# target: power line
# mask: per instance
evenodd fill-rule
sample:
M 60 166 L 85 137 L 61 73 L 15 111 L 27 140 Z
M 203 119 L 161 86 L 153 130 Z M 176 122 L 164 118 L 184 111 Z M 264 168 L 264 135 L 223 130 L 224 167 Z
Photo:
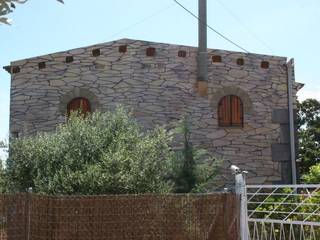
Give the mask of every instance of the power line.
M 186 11 L 195 18 L 203 25 L 207 27 L 211 30 L 213 31 L 221 37 L 230 43 L 247 53 L 250 54 L 251 52 L 247 50 L 227 37 L 225 36 L 221 33 L 212 27 L 210 25 L 206 24 L 200 20 L 198 16 L 197 16 L 183 5 L 177 0 L 174 0 L 174 2 L 184 9 Z M 281 73 L 284 73 L 282 68 L 279 66 L 277 66 Z M 253 56 L 262 61 L 264 60 L 256 55 L 253 55 Z
M 118 32 L 109 36 L 108 39 L 112 38 L 125 32 L 139 25 L 156 16 L 159 15 L 164 12 L 171 8 L 176 4 L 173 3 L 169 5 L 168 5 L 165 7 L 157 11 L 156 11 L 140 20 L 124 28 Z
M 173 1 L 186 11 L 200 22 L 200 23 L 208 28 L 227 41 L 240 49 L 247 53 L 251 53 L 249 51 L 244 48 L 227 37 L 225 36 L 217 30 L 210 26 L 211 25 L 206 24 L 202 21 L 200 20 L 198 16 L 197 16 L 183 5 L 178 1 L 176 0 Z
M 236 22 L 243 26 L 243 27 L 247 32 L 248 33 L 259 42 L 272 53 L 274 52 L 270 46 L 264 41 L 245 24 L 244 23 L 231 9 L 222 2 L 220 0 L 216 0 L 225 10 L 227 12 L 236 20 Z

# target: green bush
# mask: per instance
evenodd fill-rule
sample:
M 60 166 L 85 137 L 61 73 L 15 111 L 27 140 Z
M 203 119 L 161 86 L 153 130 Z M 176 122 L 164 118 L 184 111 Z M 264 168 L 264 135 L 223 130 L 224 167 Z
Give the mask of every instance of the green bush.
M 182 150 L 172 151 L 172 144 L 173 134 L 162 127 L 157 127 L 149 132 L 142 129 L 126 110 L 120 107 L 115 112 L 95 113 L 84 118 L 76 113 L 72 114 L 68 121 L 57 128 L 56 132 L 39 134 L 35 136 L 10 139 L 10 152 L 5 171 L 7 187 L 9 191 L 24 191 L 31 187 L 36 193 L 57 194 L 118 194 L 208 191 L 209 187 L 208 183 L 212 179 L 216 169 L 216 165 L 200 164 L 196 163 L 200 157 L 204 157 L 205 151 L 193 149 L 189 139 L 189 130 L 185 129 L 188 133 Z
M 320 164 L 316 164 L 316 165 L 311 166 L 309 172 L 302 177 L 304 182 L 314 184 L 319 184 L 320 182 Z
M 123 108 L 119 108 L 113 113 L 94 113 L 84 119 L 73 114 L 66 124 L 60 126 L 55 133 L 40 134 L 36 136 L 12 140 L 10 144 L 10 153 L 7 162 L 7 173 L 10 183 L 9 187 L 11 191 L 23 191 L 31 186 L 35 192 L 54 194 L 106 194 L 166 192 L 172 191 L 173 183 L 166 177 L 172 173 L 171 153 L 169 146 L 171 139 L 170 135 L 162 128 L 157 128 L 151 131 L 143 132 L 138 125 Z
M 215 178 L 218 173 L 218 169 L 220 165 L 220 161 L 219 161 L 213 157 L 204 149 L 194 147 L 191 141 L 191 124 L 188 117 L 184 117 L 178 124 L 175 129 L 175 133 L 181 135 L 183 140 L 183 147 L 175 152 L 174 157 L 174 173 L 176 174 L 174 177 L 175 187 L 174 191 L 178 193 L 201 192 L 206 192 L 211 191 L 217 186 L 214 183 Z

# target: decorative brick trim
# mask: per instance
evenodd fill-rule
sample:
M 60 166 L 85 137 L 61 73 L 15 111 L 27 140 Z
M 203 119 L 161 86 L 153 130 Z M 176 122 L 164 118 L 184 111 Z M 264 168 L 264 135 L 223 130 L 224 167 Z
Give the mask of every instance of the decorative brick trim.
M 244 59 L 242 58 L 238 58 L 236 62 L 237 64 L 237 65 L 241 66 L 244 65 Z
M 118 52 L 119 51 L 121 53 L 126 53 L 127 51 L 127 45 L 123 45 L 119 46 Z
M 101 53 L 100 49 L 93 49 L 92 52 L 92 56 L 96 57 L 101 55 Z
M 156 50 L 155 48 L 151 47 L 150 47 L 146 49 L 146 56 L 155 56 Z
M 178 57 L 182 57 L 185 58 L 187 54 L 185 50 L 179 50 L 178 53 Z
M 41 69 L 47 68 L 46 67 L 46 63 L 44 62 L 39 62 L 38 64 L 38 68 Z
M 20 67 L 16 66 L 13 66 L 11 70 L 12 73 L 15 74 L 20 72 Z
M 269 67 L 269 62 L 267 61 L 262 61 L 261 64 L 261 68 L 266 69 L 270 68 Z
M 74 60 L 73 56 L 67 56 L 65 61 L 67 62 L 65 63 L 70 63 L 74 61 Z
M 219 55 L 216 55 L 212 56 L 212 62 L 215 63 L 221 63 L 222 61 L 222 57 Z

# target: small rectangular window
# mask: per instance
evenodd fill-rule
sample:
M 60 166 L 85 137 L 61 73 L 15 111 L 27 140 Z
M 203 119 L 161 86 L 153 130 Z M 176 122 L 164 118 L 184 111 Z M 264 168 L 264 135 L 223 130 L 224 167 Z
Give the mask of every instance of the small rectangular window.
M 244 65 L 244 59 L 242 58 L 238 58 L 237 61 L 237 65 L 241 66 Z
M 96 57 L 99 56 L 100 56 L 101 52 L 100 53 L 100 49 L 95 49 L 93 50 L 92 51 L 92 56 Z
M 126 53 L 127 51 L 127 45 L 122 45 L 120 46 L 119 47 L 119 52 L 122 53 Z
M 269 67 L 269 62 L 267 61 L 262 61 L 261 64 L 261 68 L 266 69 L 270 68 Z
M 47 68 L 46 67 L 46 63 L 45 62 L 42 62 L 38 63 L 38 68 L 41 69 Z
M 186 51 L 182 50 L 178 51 L 178 57 L 181 57 L 185 58 L 187 54 Z
M 212 62 L 217 63 L 223 62 L 222 61 L 222 57 L 219 55 L 216 55 L 212 56 Z
M 150 48 L 147 48 L 146 53 L 147 56 L 155 56 L 156 50 L 156 49 L 152 47 L 148 47 Z
M 20 72 L 20 67 L 16 66 L 13 66 L 12 69 L 12 73 L 14 73 L 15 74 Z
M 66 59 L 66 63 L 70 63 L 74 61 L 74 60 L 73 56 L 67 56 Z

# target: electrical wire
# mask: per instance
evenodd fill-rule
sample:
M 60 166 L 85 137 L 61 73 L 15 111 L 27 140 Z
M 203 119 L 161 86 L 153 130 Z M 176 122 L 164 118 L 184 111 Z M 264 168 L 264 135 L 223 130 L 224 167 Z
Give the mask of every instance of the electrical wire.
M 225 36 L 217 30 L 202 21 L 201 20 L 200 18 L 191 11 L 188 9 L 177 0 L 172 0 L 187 12 L 199 21 L 199 23 L 205 26 L 216 33 L 217 34 L 221 37 L 227 41 L 245 52 L 245 53 L 252 54 L 253 57 L 255 57 L 260 60 L 263 61 L 263 59 L 258 57 L 256 54 L 253 54 L 249 51 L 243 47 L 233 41 L 227 37 Z M 285 73 L 281 67 L 279 66 L 277 66 L 281 73 Z
M 247 53 L 251 53 L 249 51 L 244 48 L 227 37 L 225 36 L 217 30 L 202 21 L 201 20 L 201 19 L 188 9 L 178 1 L 176 0 L 173 1 L 186 11 L 200 22 L 200 24 L 201 24 L 205 26 L 227 41 L 240 49 Z
M 195 18 L 202 24 L 230 43 L 242 50 L 246 53 L 251 54 L 253 54 L 252 53 L 232 40 L 225 36 L 217 30 L 201 21 L 199 17 L 194 14 L 193 12 L 188 9 L 177 0 L 174 0 L 174 3 L 171 4 L 166 6 L 165 8 L 161 9 L 142 19 L 116 33 L 108 37 L 111 38 L 124 32 L 136 26 L 141 24 L 154 17 L 166 11 L 171 8 L 177 4 Z M 255 57 L 260 60 L 264 59 L 260 58 L 255 54 L 251 56 Z M 283 73 L 283 69 L 281 69 L 278 65 L 279 70 Z M 219 2 L 221 1 L 215 0 Z M 135 41 L 134 39 L 133 44 Z M 51 64 L 54 65 L 56 64 Z
M 259 42 L 267 49 L 272 53 L 274 52 L 272 48 L 264 41 L 251 29 L 245 24 L 244 23 L 232 10 L 221 1 L 220 0 L 216 0 L 216 2 L 220 4 L 225 10 L 228 13 L 235 19 L 238 24 L 242 25 L 242 26 L 246 31 L 249 34 L 255 39 Z
M 168 5 L 165 7 L 157 11 L 156 11 L 140 20 L 124 28 L 118 32 L 109 36 L 108 39 L 112 39 L 112 38 L 121 34 L 139 25 L 156 16 L 159 15 L 164 12 L 176 5 L 173 3 L 169 5 Z

